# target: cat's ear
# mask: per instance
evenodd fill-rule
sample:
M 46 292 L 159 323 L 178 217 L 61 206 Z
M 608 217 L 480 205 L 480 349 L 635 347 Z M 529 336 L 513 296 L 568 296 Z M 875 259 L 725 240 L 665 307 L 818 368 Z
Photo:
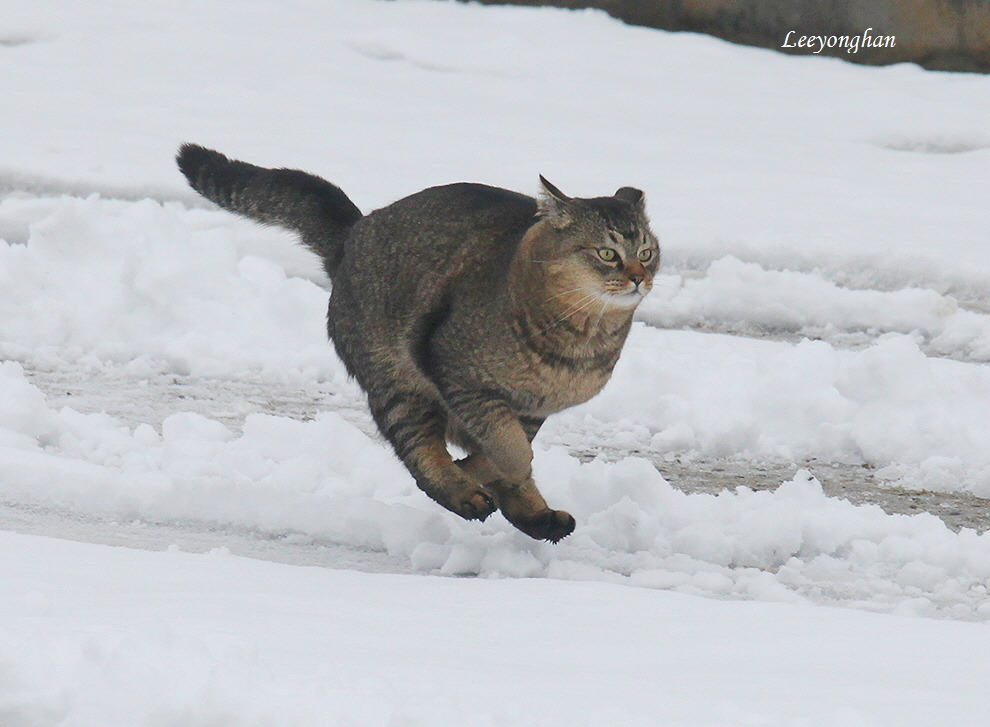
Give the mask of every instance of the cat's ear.
M 573 220 L 569 210 L 571 198 L 564 194 L 544 177 L 540 175 L 542 191 L 538 198 L 538 209 L 540 216 L 549 220 L 554 227 L 561 229 L 571 224 Z
M 644 193 L 638 189 L 630 187 L 622 187 L 615 192 L 614 197 L 627 202 L 642 210 L 645 208 L 645 202 Z

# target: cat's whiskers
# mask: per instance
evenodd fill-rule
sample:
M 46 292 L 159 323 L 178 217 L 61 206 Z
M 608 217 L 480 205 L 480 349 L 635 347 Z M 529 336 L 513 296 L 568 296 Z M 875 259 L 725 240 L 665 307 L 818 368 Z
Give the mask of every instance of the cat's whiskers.
M 541 333 L 546 333 L 552 328 L 592 305 L 598 296 L 598 292 L 593 292 L 586 295 L 543 328 L 541 329 Z
M 587 290 L 587 285 L 582 285 L 577 287 L 570 289 L 551 296 L 547 298 L 542 302 L 546 303 L 555 300 L 569 294 L 583 290 Z
M 588 339 L 590 340 L 591 336 L 596 332 L 602 320 L 604 313 L 609 306 L 609 300 L 601 300 L 601 307 L 597 318 L 594 325 L 589 329 Z

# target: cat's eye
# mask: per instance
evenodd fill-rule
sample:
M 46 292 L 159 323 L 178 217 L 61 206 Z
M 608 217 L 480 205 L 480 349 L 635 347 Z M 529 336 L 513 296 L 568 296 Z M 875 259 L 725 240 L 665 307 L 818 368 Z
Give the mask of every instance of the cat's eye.
M 598 256 L 604 261 L 608 262 L 612 262 L 616 260 L 617 256 L 617 252 L 612 248 L 605 247 L 597 249 Z
M 643 262 L 647 262 L 653 258 L 654 252 L 652 249 L 647 248 L 639 251 L 637 256 L 639 260 Z

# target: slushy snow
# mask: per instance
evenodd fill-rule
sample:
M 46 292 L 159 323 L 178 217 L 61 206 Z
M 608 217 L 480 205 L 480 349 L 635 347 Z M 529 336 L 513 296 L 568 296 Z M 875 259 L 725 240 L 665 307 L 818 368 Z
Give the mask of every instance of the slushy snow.
M 893 485 L 990 497 L 990 206 L 990 78 L 901 67 L 873 68 L 730 45 L 710 38 L 627 27 L 600 13 L 419 1 L 258 2 L 231 7 L 190 2 L 63 2 L 57 11 L 15 0 L 0 14 L 0 126 L 0 505 L 5 513 L 44 514 L 48 538 L 0 532 L 0 725 L 7 727 L 141 725 L 764 725 L 832 727 L 986 724 L 990 535 L 948 529 L 935 515 L 900 516 L 824 496 L 814 462 L 868 466 Z M 380 439 L 325 335 L 327 282 L 315 257 L 282 231 L 262 228 L 210 207 L 186 187 L 171 158 L 181 141 L 198 142 L 259 165 L 300 167 L 338 182 L 365 212 L 433 184 L 471 180 L 533 193 L 540 172 L 569 194 L 594 197 L 628 184 L 643 188 L 665 260 L 608 387 L 591 402 L 551 418 L 535 442 L 535 476 L 549 502 L 576 515 L 578 530 L 558 545 L 531 541 L 496 515 L 484 523 L 464 522 L 428 500 Z M 62 540 L 80 520 L 111 535 L 120 523 L 206 528 L 221 542 L 234 534 L 380 556 L 408 575 L 262 563 L 229 555 L 139 551 Z M 663 479 L 664 459 L 793 463 L 793 476 L 775 489 L 685 495 Z M 320 405 L 275 407 L 278 397 L 299 401 L 317 389 Z M 58 386 L 66 379 L 89 382 L 79 402 Z M 216 399 L 182 400 L 189 389 L 217 391 Z

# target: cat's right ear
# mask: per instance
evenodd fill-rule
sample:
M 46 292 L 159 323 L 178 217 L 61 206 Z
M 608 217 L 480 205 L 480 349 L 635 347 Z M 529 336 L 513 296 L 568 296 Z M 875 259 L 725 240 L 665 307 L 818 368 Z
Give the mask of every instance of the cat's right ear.
M 547 219 L 555 228 L 562 229 L 571 224 L 573 220 L 569 212 L 571 198 L 564 194 L 540 174 L 539 178 L 543 189 L 538 198 L 538 211 L 540 216 Z

